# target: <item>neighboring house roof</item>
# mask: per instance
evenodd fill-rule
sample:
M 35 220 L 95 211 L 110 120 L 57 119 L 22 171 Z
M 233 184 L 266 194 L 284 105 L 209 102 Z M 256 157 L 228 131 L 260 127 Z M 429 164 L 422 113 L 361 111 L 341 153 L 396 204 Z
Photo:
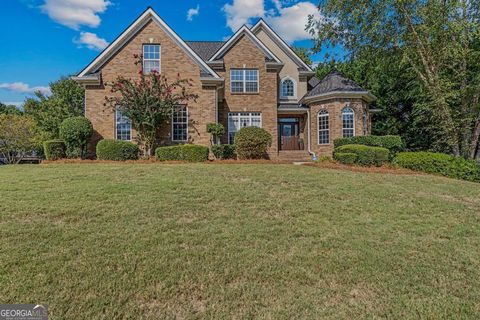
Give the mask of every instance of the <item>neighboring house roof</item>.
M 186 44 L 190 46 L 190 48 L 194 50 L 204 61 L 208 61 L 225 43 L 225 41 L 186 41 Z
M 264 52 L 268 62 L 272 62 L 276 64 L 282 65 L 283 64 L 264 44 L 244 25 L 226 42 L 220 48 L 209 60 L 211 62 L 221 59 L 226 52 L 243 36 L 249 37 L 252 41 L 258 48 Z
M 250 29 L 254 34 L 260 29 L 263 28 L 267 34 L 291 59 L 295 61 L 298 66 L 300 71 L 313 72 L 312 68 L 303 61 L 292 49 L 265 21 L 261 17 L 258 22 Z
M 212 68 L 189 46 L 165 23 L 151 7 L 149 7 L 115 40 L 103 51 L 84 69 L 74 78 L 77 80 L 82 80 L 82 78 L 98 71 L 104 64 L 111 57 L 126 43 L 142 29 L 148 22 L 153 21 L 181 48 L 182 48 L 189 57 L 199 65 L 202 71 L 201 74 L 209 78 L 220 79 L 220 78 Z
M 354 81 L 346 77 L 337 70 L 332 70 L 329 74 L 316 84 L 316 86 L 305 95 L 302 100 L 311 100 L 317 98 L 325 98 L 334 94 L 343 94 L 352 96 L 360 96 L 368 101 L 372 101 L 376 99 L 375 97 L 366 90 L 361 87 Z

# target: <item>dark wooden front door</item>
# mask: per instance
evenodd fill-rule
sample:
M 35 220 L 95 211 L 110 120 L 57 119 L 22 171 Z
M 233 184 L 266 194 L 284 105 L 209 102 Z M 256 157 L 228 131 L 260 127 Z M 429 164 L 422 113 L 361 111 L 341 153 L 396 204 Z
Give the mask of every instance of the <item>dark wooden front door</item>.
M 279 150 L 301 150 L 301 147 L 299 135 L 299 123 L 297 119 L 280 119 L 278 127 L 279 135 Z

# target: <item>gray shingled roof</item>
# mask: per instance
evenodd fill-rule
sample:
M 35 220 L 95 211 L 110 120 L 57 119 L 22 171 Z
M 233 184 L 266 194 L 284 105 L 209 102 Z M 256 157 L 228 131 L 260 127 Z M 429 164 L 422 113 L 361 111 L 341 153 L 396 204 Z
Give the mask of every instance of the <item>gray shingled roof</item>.
M 304 97 L 310 97 L 327 93 L 332 92 L 368 92 L 361 87 L 354 81 L 345 77 L 335 69 L 324 78 L 310 91 Z
M 223 41 L 186 41 L 187 45 L 205 61 L 207 61 L 222 47 L 225 42 Z

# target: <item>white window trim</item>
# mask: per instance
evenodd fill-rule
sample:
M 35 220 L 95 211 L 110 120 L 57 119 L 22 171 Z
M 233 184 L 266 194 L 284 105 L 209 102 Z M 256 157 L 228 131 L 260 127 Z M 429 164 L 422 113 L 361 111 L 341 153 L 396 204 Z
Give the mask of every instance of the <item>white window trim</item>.
M 162 48 L 160 44 L 143 44 L 142 47 L 142 70 L 146 75 L 151 73 L 150 72 L 146 73 L 145 72 L 145 62 L 150 61 L 158 61 L 159 65 L 159 68 L 158 73 L 161 73 L 161 63 L 162 55 L 161 48 Z M 146 59 L 145 56 L 145 46 L 158 46 L 159 48 L 159 58 L 157 59 Z
M 230 93 L 233 94 L 254 94 L 259 93 L 259 79 L 260 75 L 258 69 L 240 68 L 234 68 L 230 69 Z M 242 80 L 243 86 L 243 91 L 239 92 L 233 92 L 232 87 L 232 82 L 241 82 L 239 81 L 232 81 L 232 71 L 236 71 L 234 70 L 238 70 L 243 72 L 243 82 Z M 246 78 L 246 72 L 247 70 L 251 70 L 256 71 L 257 75 L 257 79 L 256 82 L 257 86 L 257 90 L 255 91 L 246 91 L 246 84 L 247 82 L 252 83 L 255 81 L 247 81 Z
M 186 114 L 187 132 L 186 139 L 184 140 L 178 140 L 174 139 L 174 125 L 176 123 L 181 123 L 179 122 L 175 122 L 174 124 L 173 118 L 174 120 L 174 113 L 172 113 L 171 122 L 171 141 L 174 142 L 187 142 L 189 139 L 189 110 L 187 106 L 184 106 L 186 110 Z
M 322 109 L 318 112 L 317 117 L 317 144 L 320 145 L 330 145 L 330 139 L 331 141 L 330 132 L 330 115 L 327 109 Z M 320 118 L 322 118 L 323 117 L 328 117 L 328 129 L 320 129 Z M 327 131 L 328 133 L 328 142 L 326 143 L 321 143 L 320 140 L 320 134 L 321 130 L 323 132 Z M 322 111 L 326 111 L 326 113 L 322 113 Z M 342 130 L 342 134 L 343 136 L 343 132 Z
M 285 77 L 280 80 L 280 98 L 283 99 L 291 99 L 289 100 L 297 99 L 297 82 L 292 77 L 288 76 Z M 283 93 L 283 82 L 287 80 L 291 80 L 293 84 L 293 96 L 284 96 Z
M 345 138 L 344 133 L 344 129 L 345 129 L 343 121 L 343 118 L 344 114 L 352 114 L 353 116 L 353 137 L 357 136 L 356 135 L 356 132 L 355 127 L 356 127 L 355 123 L 356 123 L 355 115 L 355 111 L 352 107 L 347 105 L 347 106 L 344 107 L 341 112 L 342 130 L 342 138 Z M 346 109 L 348 109 L 352 110 L 352 112 L 346 113 L 344 113 L 345 108 Z
M 132 126 L 133 128 L 131 120 L 130 121 L 130 139 L 126 140 L 121 139 L 123 140 L 118 139 L 118 135 L 117 124 L 118 126 L 117 119 L 118 118 L 117 113 L 119 112 L 118 108 L 119 107 L 115 108 L 115 127 L 115 140 L 118 141 L 132 141 L 132 132 L 133 134 Z
M 238 120 L 240 124 L 240 115 L 243 113 L 248 113 L 250 125 L 246 127 L 251 127 L 252 119 L 252 114 L 254 114 L 259 113 L 260 123 L 259 127 L 262 128 L 263 124 L 262 113 L 253 111 L 252 112 L 246 111 L 248 112 L 230 112 L 229 111 L 227 120 L 228 126 L 227 135 L 228 140 L 228 144 L 233 144 L 234 142 L 235 141 L 230 141 L 230 133 L 233 132 L 239 132 L 237 131 L 231 131 L 230 120 L 231 117 L 238 117 Z

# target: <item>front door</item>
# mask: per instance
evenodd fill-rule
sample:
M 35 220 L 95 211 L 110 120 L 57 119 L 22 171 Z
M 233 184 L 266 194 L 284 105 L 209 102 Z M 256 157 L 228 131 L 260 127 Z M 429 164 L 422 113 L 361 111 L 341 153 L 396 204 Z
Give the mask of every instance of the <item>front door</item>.
M 300 150 L 299 127 L 299 122 L 298 118 L 279 118 L 279 123 L 278 127 L 279 135 L 279 150 Z

